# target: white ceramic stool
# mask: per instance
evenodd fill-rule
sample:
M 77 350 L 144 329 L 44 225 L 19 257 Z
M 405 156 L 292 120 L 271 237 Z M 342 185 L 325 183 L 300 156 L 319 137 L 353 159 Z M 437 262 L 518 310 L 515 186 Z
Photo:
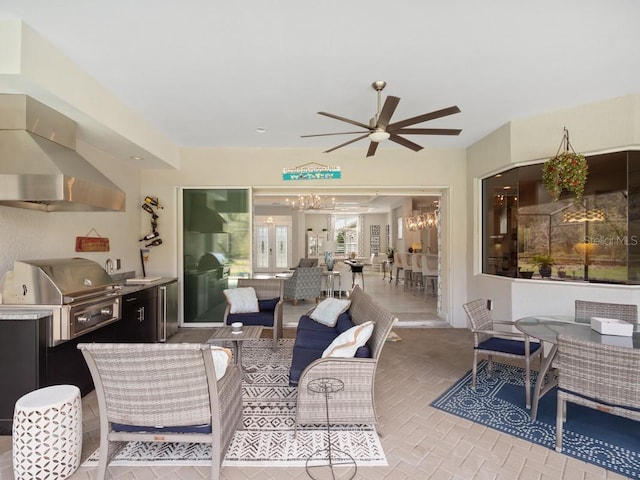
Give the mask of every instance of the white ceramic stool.
M 36 390 L 24 395 L 15 404 L 12 433 L 13 461 L 14 476 L 16 480 L 36 479 L 41 480 L 67 479 L 80 465 L 82 442 L 82 412 L 80 390 L 74 385 L 57 385 Z

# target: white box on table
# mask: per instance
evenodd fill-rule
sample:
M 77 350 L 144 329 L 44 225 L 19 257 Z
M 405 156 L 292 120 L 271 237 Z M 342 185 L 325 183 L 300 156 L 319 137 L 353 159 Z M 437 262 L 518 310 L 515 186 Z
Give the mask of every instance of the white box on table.
M 634 325 L 630 323 L 617 319 L 597 317 L 591 317 L 591 328 L 603 335 L 632 336 Z

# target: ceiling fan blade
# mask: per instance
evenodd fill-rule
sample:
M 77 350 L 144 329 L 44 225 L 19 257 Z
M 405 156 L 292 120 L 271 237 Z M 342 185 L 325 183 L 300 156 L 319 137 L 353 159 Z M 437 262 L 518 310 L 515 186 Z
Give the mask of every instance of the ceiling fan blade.
M 343 132 L 331 133 L 319 134 L 301 135 L 301 138 L 315 137 L 326 136 L 340 135 L 351 134 L 363 134 L 363 132 L 361 131 L 355 131 L 353 132 Z
M 400 129 L 404 127 L 416 124 L 450 115 L 461 112 L 457 106 L 453 106 L 447 108 L 432 112 L 407 119 L 388 125 L 387 131 L 391 132 L 395 132 Z
M 380 113 L 376 126 L 376 128 L 386 129 L 389 122 L 398 105 L 400 98 L 393 96 L 388 96 L 385 101 Z
M 360 122 L 336 115 L 330 113 L 324 112 L 318 112 L 318 114 L 322 115 L 348 123 L 358 126 L 367 130 L 371 130 L 370 126 Z
M 360 140 L 368 137 L 368 133 L 361 136 L 355 138 L 325 151 L 324 153 L 328 153 L 345 146 Z
M 406 139 L 395 134 L 391 134 L 390 138 L 389 139 L 394 142 L 406 147 L 414 151 L 418 151 L 422 149 L 423 149 L 423 147 L 417 144 Z
M 379 142 L 370 142 L 366 157 L 369 157 L 374 155 L 377 149 Z
M 462 130 L 460 129 L 451 129 L 429 128 L 403 128 L 398 130 L 394 130 L 394 133 L 399 134 L 406 134 L 429 135 L 459 135 Z

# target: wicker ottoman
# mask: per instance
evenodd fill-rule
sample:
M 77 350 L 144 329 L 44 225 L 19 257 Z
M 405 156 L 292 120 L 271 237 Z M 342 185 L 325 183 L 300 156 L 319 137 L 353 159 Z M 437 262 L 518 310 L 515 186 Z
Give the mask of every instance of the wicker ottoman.
M 36 479 L 41 480 L 66 479 L 79 467 L 82 447 L 82 413 L 80 391 L 75 385 L 58 385 L 35 390 L 25 395 L 16 402 L 14 411 L 12 436 L 14 476 L 16 480 Z

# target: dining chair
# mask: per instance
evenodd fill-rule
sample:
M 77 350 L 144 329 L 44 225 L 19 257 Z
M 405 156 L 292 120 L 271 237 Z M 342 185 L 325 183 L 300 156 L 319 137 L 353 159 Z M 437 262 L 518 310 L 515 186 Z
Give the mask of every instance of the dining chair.
M 582 300 L 575 300 L 575 318 L 588 319 L 595 316 L 597 317 L 612 318 L 625 321 L 634 324 L 638 324 L 638 307 L 634 304 L 624 304 L 597 302 Z
M 562 448 L 563 425 L 567 415 L 567 401 L 580 405 L 638 421 L 640 420 L 640 350 L 622 346 L 605 344 L 559 335 L 557 341 L 557 354 L 555 362 L 558 368 L 558 380 L 555 451 L 561 452 Z
M 530 374 L 531 360 L 538 356 L 539 359 L 542 351 L 540 342 L 531 342 L 529 336 L 518 332 L 497 330 L 495 326 L 507 326 L 514 327 L 515 323 L 511 321 L 501 321 L 493 320 L 486 299 L 477 299 L 463 305 L 469 321 L 474 340 L 474 354 L 472 370 L 472 388 L 476 387 L 478 355 L 487 355 L 487 373 L 490 378 L 493 372 L 493 356 L 498 356 L 524 360 L 525 368 L 525 400 L 527 409 L 531 407 L 531 387 Z

